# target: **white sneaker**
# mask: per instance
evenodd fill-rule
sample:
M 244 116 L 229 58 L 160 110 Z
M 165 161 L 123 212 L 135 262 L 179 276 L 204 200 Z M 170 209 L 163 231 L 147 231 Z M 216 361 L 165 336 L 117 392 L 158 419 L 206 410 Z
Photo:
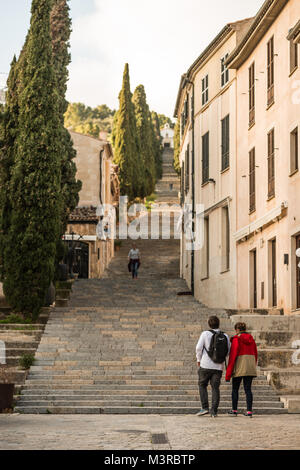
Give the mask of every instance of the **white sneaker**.
M 209 414 L 209 410 L 202 409 L 195 415 L 198 416 L 203 416 Z

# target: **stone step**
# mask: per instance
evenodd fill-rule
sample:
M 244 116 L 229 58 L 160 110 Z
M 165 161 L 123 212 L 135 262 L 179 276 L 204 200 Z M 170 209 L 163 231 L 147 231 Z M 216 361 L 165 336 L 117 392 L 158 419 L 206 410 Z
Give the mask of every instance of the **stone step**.
M 9 357 L 19 357 L 23 355 L 24 354 L 35 354 L 35 349 L 31 348 L 6 348 L 6 356 Z
M 199 411 L 199 407 L 147 407 L 84 407 L 86 406 L 77 407 L 68 406 L 62 407 L 50 406 L 46 407 L 40 406 L 35 406 L 27 407 L 17 406 L 15 408 L 15 412 L 30 414 L 126 414 L 124 415 L 133 414 L 145 414 L 149 415 L 152 414 L 167 415 L 190 414 L 194 415 Z M 258 409 L 259 410 L 254 409 L 254 414 L 286 414 L 287 410 L 283 408 L 277 408 L 273 407 L 269 407 Z M 225 414 L 229 411 L 228 407 L 224 408 L 219 408 L 219 415 Z
M 146 401 L 151 399 L 157 401 L 199 401 L 199 393 L 195 392 L 194 394 L 168 394 L 162 395 L 162 393 L 158 394 L 139 394 L 131 395 L 113 394 L 115 395 L 104 394 L 100 392 L 96 395 L 92 390 L 91 393 L 86 393 L 64 392 L 54 394 L 50 392 L 39 393 L 27 392 L 28 393 L 23 393 L 16 398 L 23 401 L 21 402 L 36 400 L 42 401 L 61 400 L 65 401 L 70 400 L 72 401 L 77 400 L 96 400 L 100 399 L 105 400 L 118 400 L 129 401 L 133 400 Z M 254 400 L 259 402 L 272 400 L 280 402 L 280 397 L 273 393 L 269 393 L 259 394 L 255 393 Z M 224 401 L 231 400 L 231 393 L 227 393 L 223 392 L 221 399 Z M 240 398 L 244 400 L 245 394 L 240 392 Z
M 175 401 L 161 401 L 147 400 L 143 401 L 131 399 L 126 404 L 121 401 L 108 399 L 108 400 L 99 399 L 97 400 L 86 400 L 82 401 L 77 399 L 63 401 L 59 399 L 51 400 L 44 400 L 34 399 L 33 401 L 22 399 L 18 405 L 22 407 L 42 406 L 46 407 L 53 406 L 61 407 L 68 406 L 79 407 L 83 406 L 90 407 L 111 407 L 124 406 L 137 407 L 141 406 L 150 407 L 186 407 L 201 406 L 198 399 L 198 403 L 194 400 L 191 401 L 187 400 L 183 402 L 174 400 Z M 279 399 L 278 402 L 264 400 L 266 401 L 261 401 L 255 402 L 255 409 L 267 408 L 271 407 L 275 409 L 281 409 L 285 407 Z M 226 406 L 230 409 L 231 402 L 230 398 L 226 401 L 221 399 L 220 404 L 221 408 Z
M 79 383 L 57 383 L 39 384 L 32 381 L 29 384 L 27 380 L 23 389 L 32 390 L 69 390 L 67 389 L 80 390 L 107 391 L 113 393 L 117 390 L 111 386 L 113 384 L 86 384 L 84 380 Z M 185 391 L 185 392 L 192 391 L 197 391 L 198 387 L 194 385 L 184 385 L 180 384 L 172 385 L 168 384 L 164 385 L 150 384 L 152 385 L 122 384 L 118 386 L 118 393 L 120 390 L 133 391 L 160 391 L 165 390 L 172 394 L 174 390 Z M 263 392 L 272 389 L 267 385 L 255 385 L 251 388 L 255 391 Z M 229 384 L 227 385 L 221 385 L 220 390 L 230 390 L 231 388 Z

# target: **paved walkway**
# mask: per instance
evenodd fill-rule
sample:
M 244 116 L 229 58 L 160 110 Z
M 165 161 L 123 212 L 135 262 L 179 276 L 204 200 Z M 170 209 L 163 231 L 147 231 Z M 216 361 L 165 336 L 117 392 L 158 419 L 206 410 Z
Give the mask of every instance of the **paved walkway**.
M 194 416 L 163 416 L 153 415 L 111 416 L 107 415 L 87 416 L 66 416 L 58 415 L 54 416 L 38 415 L 0 415 L 0 450 L 150 450 L 300 450 L 300 415 L 268 416 L 256 416 L 252 420 L 242 416 L 235 418 L 219 416 L 216 420 L 209 417 L 198 418 Z M 153 434 L 166 434 L 167 444 L 159 445 L 152 444 Z

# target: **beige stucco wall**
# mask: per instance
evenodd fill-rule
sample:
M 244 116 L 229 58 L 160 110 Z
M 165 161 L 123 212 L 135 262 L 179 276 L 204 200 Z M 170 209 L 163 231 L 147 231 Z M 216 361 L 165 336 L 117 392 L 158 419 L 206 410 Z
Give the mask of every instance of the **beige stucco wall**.
M 100 186 L 101 188 L 101 202 L 108 205 L 112 204 L 111 187 L 111 173 L 112 157 L 106 142 L 87 136 L 72 132 L 71 135 L 77 154 L 75 160 L 77 171 L 76 177 L 82 181 L 82 189 L 80 192 L 80 200 L 78 206 L 81 207 L 91 206 L 96 207 L 100 205 Z M 114 255 L 114 240 L 105 241 L 97 240 L 95 241 L 86 241 L 89 245 L 89 278 L 98 278 L 102 276 Z M 96 224 L 85 224 L 72 222 L 68 227 L 68 232 L 73 231 L 79 235 L 92 235 L 96 236 Z M 102 177 L 100 182 L 100 155 L 102 149 Z M 100 255 L 98 259 L 98 248 Z
M 257 274 L 258 308 L 272 307 L 270 267 L 269 241 L 276 238 L 277 244 L 277 289 L 278 307 L 284 308 L 286 313 L 291 313 L 296 307 L 296 264 L 294 236 L 300 233 L 300 209 L 299 205 L 300 183 L 300 176 L 299 172 L 290 177 L 290 132 L 300 125 L 300 105 L 292 102 L 300 76 L 299 68 L 290 77 L 290 61 L 289 42 L 286 38 L 289 31 L 300 18 L 300 0 L 290 0 L 274 23 L 247 60 L 238 71 L 237 78 L 238 111 L 237 120 L 237 145 L 238 149 L 237 162 L 237 230 L 242 229 L 252 222 L 264 216 L 287 200 L 288 204 L 287 215 L 247 241 L 237 245 L 238 308 L 247 308 L 251 306 L 253 294 L 251 287 L 249 252 L 255 248 L 257 249 Z M 275 104 L 267 111 L 267 43 L 274 34 L 275 55 Z M 275 131 L 275 198 L 268 200 L 267 134 L 273 127 Z M 256 123 L 249 131 L 248 126 L 248 109 L 249 67 L 255 60 L 256 96 Z M 249 152 L 254 146 L 256 150 L 256 212 L 249 214 Z M 289 266 L 284 265 L 284 254 L 289 254 L 290 261 Z M 262 300 L 262 282 L 265 286 L 265 294 Z
M 235 190 L 236 178 L 235 168 L 236 152 L 236 90 L 235 71 L 229 71 L 229 82 L 221 89 L 221 59 L 228 53 L 232 52 L 236 45 L 236 33 L 232 32 L 214 52 L 213 54 L 194 75 L 195 93 L 195 201 L 198 206 L 203 205 L 204 211 L 211 210 L 209 217 L 210 230 L 209 247 L 209 277 L 204 280 L 203 259 L 205 247 L 195 252 L 195 262 L 194 279 L 195 297 L 204 304 L 212 308 L 236 308 L 236 257 L 235 244 L 233 238 L 236 228 Z M 221 120 L 229 114 L 230 116 L 230 168 L 221 173 Z M 229 271 L 224 272 L 224 248 L 222 244 L 222 205 L 229 207 L 230 227 L 230 267 Z M 215 180 L 217 184 L 209 183 L 202 185 L 202 137 L 208 130 L 210 134 L 209 143 L 210 148 L 209 177 Z M 191 252 L 186 251 L 186 244 L 183 237 L 182 244 L 182 276 L 191 287 Z M 209 102 L 202 107 L 202 79 L 209 74 Z M 182 144 L 181 163 L 184 159 L 187 142 L 192 147 L 192 133 L 189 129 Z M 191 203 L 191 181 L 190 190 L 185 199 L 187 203 Z M 221 201 L 223 201 L 220 207 L 214 209 Z

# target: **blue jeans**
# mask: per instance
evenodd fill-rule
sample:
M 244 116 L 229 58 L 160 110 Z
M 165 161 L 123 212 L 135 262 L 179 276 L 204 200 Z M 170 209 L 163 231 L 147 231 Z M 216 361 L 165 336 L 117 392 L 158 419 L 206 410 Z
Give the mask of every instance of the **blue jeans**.
M 138 268 L 139 264 L 138 260 L 132 260 L 131 262 L 131 266 L 132 278 L 137 278 L 138 274 Z

